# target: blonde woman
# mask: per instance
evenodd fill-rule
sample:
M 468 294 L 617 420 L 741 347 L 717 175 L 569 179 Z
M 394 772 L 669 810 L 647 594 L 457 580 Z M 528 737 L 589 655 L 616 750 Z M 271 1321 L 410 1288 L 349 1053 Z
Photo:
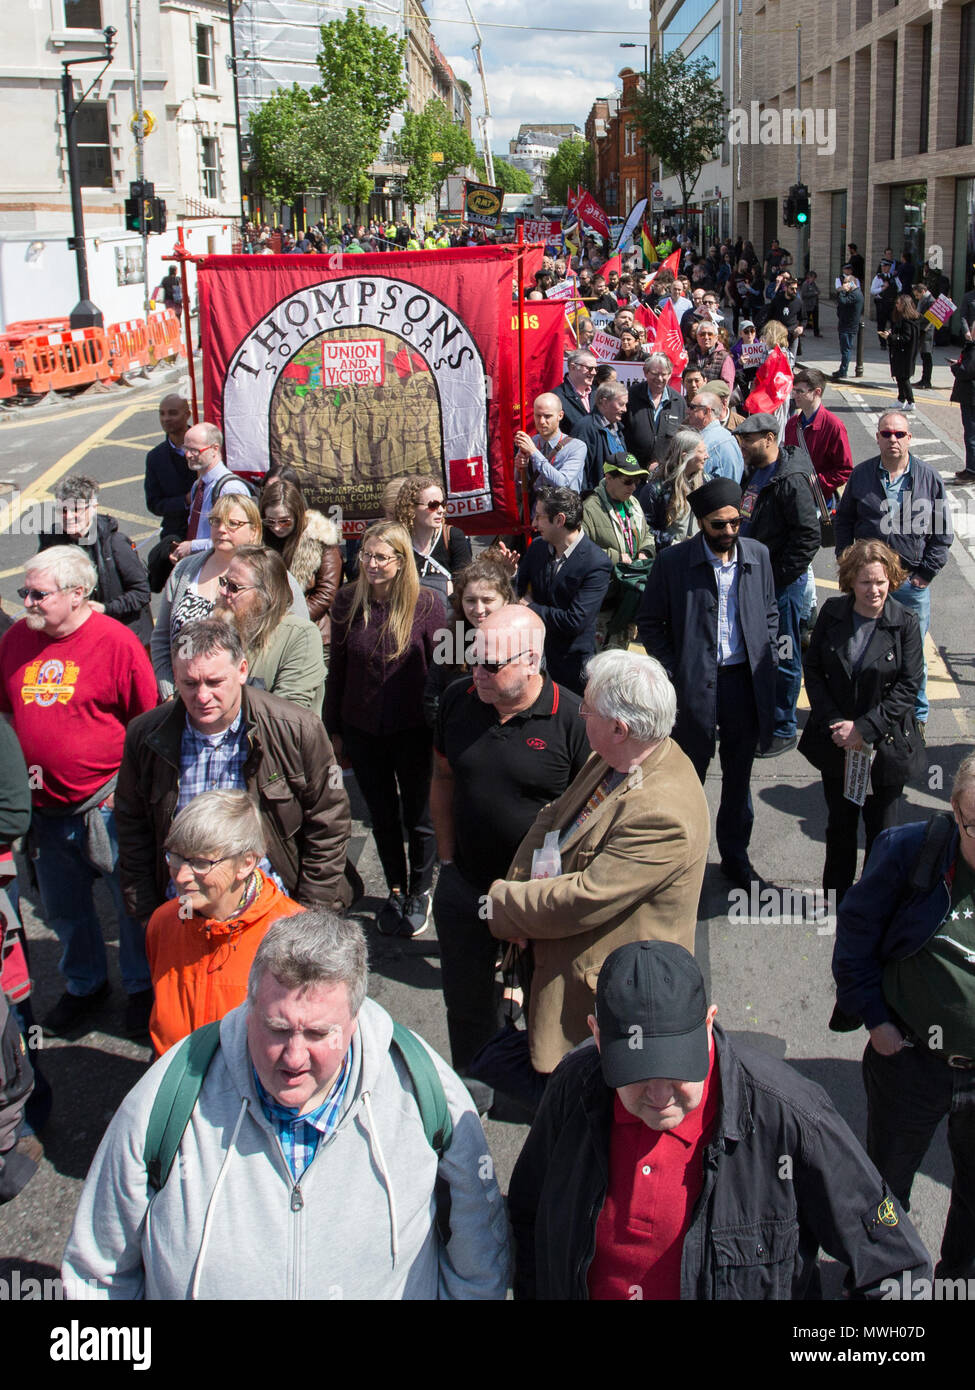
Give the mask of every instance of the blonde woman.
M 770 353 L 776 348 L 780 348 L 788 360 L 790 370 L 794 368 L 795 356 L 789 345 L 789 335 L 784 325 L 776 320 L 769 320 L 763 328 L 760 337 Z M 785 430 L 791 411 L 791 395 L 773 412 L 778 425 L 777 441 L 781 447 L 783 443 Z
M 429 808 L 433 736 L 424 719 L 423 694 L 443 613 L 440 598 L 420 585 L 410 532 L 397 522 L 378 522 L 363 534 L 358 579 L 340 590 L 332 607 L 332 647 L 323 718 L 338 758 L 351 765 L 370 814 L 377 849 L 390 894 L 376 921 L 380 931 L 386 935 L 416 936 L 428 926 L 435 842 Z M 404 828 L 408 844 L 408 859 L 404 849 Z
M 188 623 L 209 617 L 216 604 L 220 589 L 219 580 L 224 576 L 239 547 L 262 544 L 262 524 L 258 504 L 247 495 L 228 494 L 217 499 L 208 515 L 211 545 L 207 550 L 190 554 L 177 563 L 164 589 L 151 641 L 150 654 L 162 699 L 170 699 L 174 693 L 171 648 L 179 630 Z M 292 596 L 291 611 L 301 617 L 308 618 L 307 606 L 299 587 L 289 579 Z
M 680 429 L 670 441 L 664 461 L 648 483 L 641 490 L 638 497 L 654 537 L 657 550 L 685 540 L 699 529 L 689 504 L 689 494 L 712 478 L 704 471 L 708 456 L 707 445 L 696 430 Z

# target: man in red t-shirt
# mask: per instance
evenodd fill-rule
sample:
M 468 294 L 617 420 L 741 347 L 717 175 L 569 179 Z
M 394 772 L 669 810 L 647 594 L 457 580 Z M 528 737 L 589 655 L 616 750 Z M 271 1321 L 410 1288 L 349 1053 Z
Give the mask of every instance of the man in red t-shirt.
M 637 941 L 608 955 L 597 978 L 596 1015 L 588 1020 L 596 1042 L 575 1048 L 553 1073 L 511 1180 L 508 1206 L 516 1247 L 514 1298 L 548 1300 L 794 1300 L 820 1296 L 817 1262 L 819 1247 L 849 1267 L 848 1283 L 853 1297 L 885 1297 L 930 1277 L 929 1254 L 888 1188 L 822 1089 L 767 1053 L 731 1041 L 714 1022 L 716 1006 L 708 1006 L 703 977 L 693 955 L 672 941 Z
M 120 970 L 128 1001 L 124 1024 L 129 1037 L 145 1036 L 153 998 L 142 928 L 125 913 L 118 876 L 113 807 L 115 784 L 128 721 L 157 704 L 156 682 L 144 647 L 127 627 L 95 610 L 89 601 L 98 576 L 80 546 L 49 547 L 29 562 L 21 594 L 27 613 L 0 641 L 0 708 L 17 734 L 30 775 L 33 807 L 30 841 L 45 917 L 64 948 L 59 965 L 68 988 L 42 1024 L 54 1035 L 71 1032 L 108 994 L 105 947 L 91 891 L 99 873 L 111 889 L 118 917 Z

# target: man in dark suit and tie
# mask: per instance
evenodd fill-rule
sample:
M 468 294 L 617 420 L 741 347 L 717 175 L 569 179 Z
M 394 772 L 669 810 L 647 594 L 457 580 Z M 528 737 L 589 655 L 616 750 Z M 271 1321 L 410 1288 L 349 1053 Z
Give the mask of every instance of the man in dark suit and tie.
M 579 694 L 583 692 L 585 663 L 596 651 L 596 622 L 612 578 L 612 565 L 607 554 L 587 537 L 582 529 L 583 509 L 580 495 L 569 488 L 541 488 L 537 493 L 533 522 L 539 535 L 519 562 L 515 585 L 520 599 L 541 616 L 546 628 L 545 655 L 547 669 L 552 679 Z

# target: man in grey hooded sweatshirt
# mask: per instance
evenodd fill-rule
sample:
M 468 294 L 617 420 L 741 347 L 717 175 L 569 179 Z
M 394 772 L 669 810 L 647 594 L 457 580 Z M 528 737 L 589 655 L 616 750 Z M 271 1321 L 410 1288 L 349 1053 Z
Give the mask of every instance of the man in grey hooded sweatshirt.
M 505 1299 L 508 1271 L 508 1236 L 503 1204 L 480 1121 L 462 1082 L 424 1043 L 443 1088 L 453 1127 L 452 1140 L 440 1158 L 427 1140 L 409 1072 L 398 1051 L 390 1051 L 393 1021 L 367 994 L 366 941 L 358 925 L 319 908 L 274 923 L 258 948 L 250 974 L 248 1002 L 223 1017 L 219 1041 L 168 1179 L 157 1193 L 149 1187 L 143 1151 L 153 1099 L 178 1049 L 164 1055 L 129 1094 L 110 1124 L 88 1173 L 64 1259 L 65 1286 L 99 1290 L 109 1299 Z M 449 1188 L 449 1230 L 445 1239 L 436 1222 L 448 1204 L 434 1189 Z

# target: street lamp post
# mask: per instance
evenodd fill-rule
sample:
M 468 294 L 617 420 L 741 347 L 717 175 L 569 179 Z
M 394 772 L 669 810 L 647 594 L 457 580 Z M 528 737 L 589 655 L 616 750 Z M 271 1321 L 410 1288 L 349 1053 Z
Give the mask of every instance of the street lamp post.
M 69 321 L 72 328 L 103 327 L 103 315 L 90 299 L 82 199 L 78 163 L 77 140 L 74 119 L 76 113 L 111 62 L 117 30 L 110 25 L 103 30 L 106 54 L 92 57 L 62 60 L 62 96 L 66 135 L 68 172 L 73 224 L 73 235 L 68 241 L 69 249 L 75 250 L 79 293 L 79 302 L 70 314 Z M 102 61 L 103 67 L 78 101 L 73 100 L 71 66 Z
M 649 45 L 629 42 L 622 42 L 618 45 L 622 48 L 642 48 L 644 53 L 644 96 L 648 90 L 648 55 Z M 643 172 L 643 197 L 649 197 L 648 147 L 644 139 L 643 144 L 644 165 Z

